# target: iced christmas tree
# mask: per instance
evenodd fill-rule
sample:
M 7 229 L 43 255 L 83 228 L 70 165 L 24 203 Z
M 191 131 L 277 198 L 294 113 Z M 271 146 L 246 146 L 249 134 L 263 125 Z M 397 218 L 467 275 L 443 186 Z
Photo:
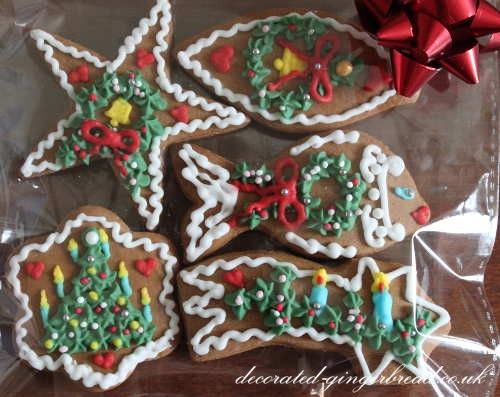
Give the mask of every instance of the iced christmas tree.
M 146 288 L 141 288 L 141 298 L 142 310 L 135 308 L 130 301 L 132 291 L 124 261 L 120 262 L 118 272 L 111 270 L 108 264 L 111 255 L 107 235 L 104 229 L 88 228 L 82 234 L 81 240 L 85 249 L 81 255 L 78 243 L 72 238 L 67 246 L 73 263 L 80 268 L 79 274 L 71 280 L 72 288 L 68 295 L 64 292 L 64 274 L 59 266 L 54 267 L 55 291 L 60 301 L 54 314 L 49 318 L 50 309 L 45 290 L 41 291 L 40 313 L 46 332 L 41 344 L 50 352 L 56 351 L 69 354 L 89 351 L 94 352 L 112 349 L 116 350 L 136 344 L 143 344 L 151 340 L 156 328 L 152 321 L 149 295 Z

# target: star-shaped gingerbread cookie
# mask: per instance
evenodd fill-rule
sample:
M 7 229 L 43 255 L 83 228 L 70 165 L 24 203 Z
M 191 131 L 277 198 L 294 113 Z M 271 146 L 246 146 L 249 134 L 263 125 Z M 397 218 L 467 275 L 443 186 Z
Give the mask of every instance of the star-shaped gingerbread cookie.
M 96 53 L 64 38 L 53 35 L 41 30 L 32 30 L 31 36 L 71 101 L 72 108 L 69 116 L 59 121 L 56 130 L 48 135 L 27 158 L 21 169 L 22 175 L 27 178 L 39 176 L 82 165 L 88 165 L 95 160 L 105 158 L 109 159 L 118 179 L 129 192 L 148 228 L 153 229 L 157 226 L 162 212 L 164 151 L 171 144 L 193 139 L 231 132 L 245 126 L 250 121 L 244 114 L 231 107 L 197 96 L 193 91 L 186 91 L 178 84 L 172 83 L 170 77 L 170 67 L 166 61 L 169 57 L 172 28 L 171 6 L 169 0 L 157 0 L 148 17 L 141 20 L 119 49 L 117 58 L 111 62 Z

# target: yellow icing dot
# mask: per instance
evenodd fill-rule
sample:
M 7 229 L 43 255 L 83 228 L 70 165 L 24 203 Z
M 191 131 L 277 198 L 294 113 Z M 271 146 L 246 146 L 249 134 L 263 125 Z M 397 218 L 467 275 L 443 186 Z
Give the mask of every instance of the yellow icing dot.
M 139 322 L 138 322 L 134 320 L 130 322 L 129 326 L 132 330 L 136 330 L 138 329 L 140 325 Z
M 78 327 L 79 323 L 78 320 L 74 319 L 71 319 L 69 322 L 70 326 L 74 327 L 74 328 Z
M 44 345 L 47 350 L 48 349 L 52 349 L 54 345 L 54 342 L 50 339 L 49 339 L 44 342 Z
M 95 351 L 98 350 L 100 346 L 98 342 L 96 341 L 92 341 L 89 346 L 90 346 L 91 349 Z
M 94 291 L 90 291 L 88 294 L 89 298 L 94 301 L 97 301 L 99 297 L 98 293 Z
M 96 268 L 92 266 L 91 266 L 87 268 L 87 273 L 90 275 L 95 275 L 97 272 Z
M 343 60 L 338 63 L 336 67 L 336 73 L 341 76 L 343 77 L 347 77 L 348 76 L 352 73 L 354 68 L 352 63 L 346 60 Z
M 117 127 L 121 124 L 125 125 L 129 125 L 131 123 L 130 116 L 132 109 L 132 105 L 122 98 L 117 98 L 112 104 L 111 108 L 105 112 L 105 116 L 111 119 L 110 123 L 113 127 Z
M 285 48 L 283 52 L 283 58 L 278 58 L 274 60 L 273 65 L 280 73 L 280 77 L 285 76 L 292 72 L 297 71 L 305 71 L 308 66 L 306 62 L 300 59 L 300 58 L 287 48 Z
M 112 342 L 114 346 L 118 348 L 121 347 L 123 343 L 121 339 L 117 338 L 115 338 Z
M 125 297 L 119 297 L 117 300 L 118 305 L 122 306 L 126 305 L 127 301 Z

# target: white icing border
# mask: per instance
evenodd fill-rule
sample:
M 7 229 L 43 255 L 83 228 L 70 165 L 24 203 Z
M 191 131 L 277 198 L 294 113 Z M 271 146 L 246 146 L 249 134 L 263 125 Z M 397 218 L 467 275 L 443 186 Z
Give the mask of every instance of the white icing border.
M 281 262 L 272 257 L 260 257 L 253 259 L 247 256 L 242 256 L 231 260 L 219 259 L 207 265 L 199 265 L 190 270 L 184 270 L 180 272 L 180 277 L 184 283 L 195 287 L 205 293 L 201 296 L 195 294 L 183 303 L 183 309 L 186 314 L 198 316 L 210 320 L 206 325 L 199 329 L 189 342 L 195 353 L 202 356 L 208 354 L 211 348 L 218 350 L 224 350 L 230 340 L 242 343 L 254 338 L 264 341 L 269 341 L 275 338 L 275 334 L 256 328 L 251 328 L 244 331 L 230 330 L 225 332 L 220 336 L 211 336 L 201 340 L 208 335 L 219 325 L 225 322 L 227 315 L 226 311 L 221 307 L 206 308 L 214 300 L 221 300 L 225 292 L 224 284 L 208 280 L 203 280 L 198 277 L 211 277 L 218 269 L 229 271 L 243 265 L 254 268 L 264 265 L 289 267 L 296 273 L 298 278 L 311 277 L 313 270 L 299 270 L 295 264 L 287 262 Z M 368 384 L 373 384 L 386 367 L 394 360 L 400 363 L 390 351 L 386 351 L 379 365 L 373 371 L 369 368 L 362 350 L 362 343 L 355 343 L 348 335 L 335 335 L 331 336 L 323 332 L 319 332 L 313 328 L 300 327 L 287 329 L 286 334 L 295 337 L 307 336 L 313 340 L 320 342 L 328 340 L 336 344 L 348 344 L 352 347 L 361 367 Z M 450 322 L 450 315 L 445 309 L 416 295 L 417 279 L 416 267 L 411 266 L 403 266 L 387 274 L 390 281 L 402 276 L 406 277 L 405 299 L 412 304 L 414 309 L 418 306 L 425 308 L 437 314 L 438 318 L 434 325 L 420 342 L 418 348 L 422 346 L 425 340 L 435 338 L 430 335 L 436 330 Z M 377 263 L 371 258 L 366 257 L 359 260 L 357 274 L 350 280 L 333 273 L 328 273 L 328 280 L 346 291 L 359 291 L 362 287 L 362 277 L 367 268 L 373 274 L 379 271 Z M 417 365 L 406 366 L 413 373 L 426 379 L 432 376 L 428 366 L 424 360 L 418 360 Z
M 73 381 L 81 380 L 86 387 L 98 386 L 104 390 L 112 388 L 125 381 L 140 363 L 156 358 L 160 353 L 172 346 L 171 342 L 179 332 L 179 317 L 175 312 L 175 301 L 166 297 L 173 292 L 173 268 L 177 265 L 177 258 L 169 253 L 170 247 L 165 243 L 161 242 L 153 243 L 150 239 L 144 237 L 134 241 L 132 232 L 121 232 L 121 227 L 119 223 L 107 220 L 104 216 L 94 216 L 81 213 L 74 219 L 67 221 L 62 231 L 50 234 L 42 244 L 35 243 L 24 246 L 19 253 L 12 257 L 9 262 L 10 269 L 7 279 L 13 289 L 14 295 L 21 304 L 23 315 L 15 324 L 16 342 L 19 348 L 19 356 L 37 370 L 47 369 L 51 371 L 55 371 L 62 368 Z M 49 355 L 39 356 L 27 343 L 23 341 L 28 332 L 24 325 L 34 316 L 29 307 L 29 296 L 22 292 L 21 285 L 18 275 L 21 269 L 19 264 L 26 260 L 32 251 L 45 253 L 55 244 L 62 244 L 71 233 L 72 229 L 81 227 L 85 222 L 95 222 L 101 224 L 104 229 L 111 229 L 111 239 L 127 248 L 134 248 L 142 246 L 145 251 L 150 252 L 157 251 L 160 258 L 165 261 L 163 265 L 166 274 L 163 280 L 163 289 L 158 298 L 160 302 L 165 308 L 165 313 L 170 319 L 169 327 L 161 337 L 144 345 L 136 347 L 134 351 L 128 355 L 123 357 L 116 371 L 112 373 L 95 372 L 89 364 L 78 364 L 69 354 L 62 354 L 56 361 Z
M 214 241 L 230 233 L 231 229 L 230 225 L 223 221 L 234 212 L 234 208 L 237 202 L 238 190 L 228 182 L 231 178 L 229 171 L 215 164 L 211 163 L 207 157 L 195 151 L 190 144 L 185 144 L 178 154 L 186 165 L 181 171 L 182 177 L 196 187 L 198 196 L 204 204 L 190 213 L 190 222 L 186 228 L 186 233 L 189 237 L 189 242 L 185 250 L 187 260 L 192 263 L 211 247 Z M 205 219 L 205 213 L 217 207 L 218 205 L 222 206 L 217 213 Z M 201 224 L 208 229 L 204 233 Z
M 169 48 L 166 39 L 169 35 L 172 19 L 170 2 L 166 0 L 157 0 L 156 5 L 152 8 L 148 17 L 141 20 L 139 24 L 125 40 L 123 45 L 119 48 L 117 58 L 111 62 L 105 62 L 92 55 L 87 51 L 79 51 L 74 47 L 65 45 L 48 33 L 41 30 L 33 30 L 30 35 L 36 42 L 37 48 L 45 53 L 45 61 L 51 65 L 53 74 L 58 77 L 62 88 L 67 92 L 70 98 L 74 101 L 74 88 L 68 81 L 67 73 L 61 69 L 58 61 L 54 57 L 54 48 L 77 59 L 83 58 L 98 68 L 105 68 L 110 72 L 116 71 L 130 54 L 134 52 L 137 46 L 154 26 L 159 23 L 161 28 L 156 37 L 157 45 L 153 48 L 153 53 L 157 62 L 157 75 L 156 82 L 163 91 L 174 96 L 177 102 L 182 103 L 186 102 L 191 106 L 199 106 L 205 111 L 210 112 L 214 111 L 217 115 L 211 116 L 204 120 L 196 119 L 191 121 L 187 124 L 178 122 L 174 126 L 166 127 L 164 137 L 156 137 L 152 142 L 149 157 L 150 163 L 148 169 L 151 179 L 150 189 L 153 193 L 147 201 L 143 196 L 132 197 L 133 201 L 137 203 L 139 214 L 146 219 L 146 227 L 151 230 L 157 227 L 163 210 L 162 200 L 164 193 L 162 185 L 163 175 L 160 145 L 171 135 L 177 135 L 181 133 L 192 133 L 196 131 L 206 131 L 214 126 L 220 129 L 225 129 L 231 126 L 241 126 L 247 121 L 246 116 L 232 107 L 223 105 L 217 102 L 210 103 L 204 98 L 199 97 L 192 91 L 184 91 L 179 84 L 173 84 L 168 78 L 165 71 Z M 55 142 L 61 139 L 64 135 L 64 129 L 68 127 L 68 118 L 60 121 L 55 132 L 50 133 L 48 137 L 39 143 L 36 151 L 30 154 L 21 168 L 22 174 L 27 177 L 46 171 L 58 171 L 63 168 L 56 164 L 45 161 L 39 164 L 34 163 L 41 159 L 46 151 L 54 147 Z M 77 112 L 80 107 L 75 103 Z
M 231 227 L 223 220 L 233 214 L 238 198 L 238 192 L 229 182 L 231 177 L 229 171 L 216 164 L 210 162 L 207 157 L 197 152 L 190 145 L 185 144 L 178 154 L 187 166 L 181 172 L 184 179 L 189 182 L 196 188 L 197 196 L 204 204 L 191 213 L 191 220 L 185 231 L 189 239 L 186 254 L 186 260 L 192 263 L 211 247 L 214 242 L 230 233 Z M 369 186 L 376 181 L 379 194 L 376 201 L 380 200 L 380 208 L 374 209 L 382 214 L 382 227 L 379 219 L 373 216 L 372 206 L 367 204 L 362 208 L 361 225 L 366 245 L 375 248 L 382 248 L 386 242 L 386 237 L 398 242 L 405 238 L 406 232 L 404 225 L 397 223 L 393 224 L 390 216 L 387 180 L 388 175 L 399 176 L 405 171 L 404 161 L 397 155 L 386 156 L 379 146 L 371 144 L 365 147 L 359 168 L 363 178 Z M 345 247 L 334 241 L 325 244 L 314 238 L 306 240 L 295 232 L 283 231 L 283 238 L 290 244 L 299 248 L 310 255 L 321 254 L 331 259 L 346 258 L 354 258 L 358 252 L 358 248 L 351 245 Z M 312 136 L 304 142 L 289 149 L 290 156 L 298 156 L 310 149 L 318 150 L 327 144 L 357 144 L 361 134 L 357 131 L 345 132 L 341 130 L 335 130 L 329 134 Z M 209 210 L 221 204 L 221 211 L 205 220 L 204 215 Z M 214 180 L 205 170 L 218 177 Z M 203 223 L 206 228 L 206 232 L 199 226 Z
M 258 114 L 269 121 L 279 121 L 284 124 L 301 124 L 305 126 L 310 126 L 320 123 L 329 124 L 343 122 L 366 112 L 371 111 L 380 106 L 396 95 L 396 91 L 392 89 L 388 90 L 377 96 L 373 97 L 370 101 L 349 110 L 342 114 L 328 115 L 319 114 L 309 117 L 304 114 L 299 114 L 289 119 L 283 118 L 279 112 L 272 113 L 253 104 L 250 97 L 240 93 L 236 93 L 229 89 L 224 87 L 220 80 L 212 76 L 210 72 L 202 67 L 200 61 L 190 59 L 205 48 L 212 46 L 218 38 L 229 38 L 240 32 L 249 32 L 260 22 L 267 22 L 274 21 L 286 16 L 313 17 L 329 25 L 338 32 L 346 32 L 356 39 L 362 41 L 369 47 L 374 48 L 380 58 L 386 59 L 387 55 L 384 49 L 372 38 L 367 33 L 357 30 L 353 26 L 341 23 L 333 18 L 320 18 L 313 12 L 308 12 L 304 14 L 293 13 L 279 16 L 270 16 L 263 19 L 253 20 L 247 23 L 237 23 L 228 30 L 215 30 L 206 38 L 201 38 L 176 55 L 181 66 L 190 71 L 206 85 L 212 87 L 216 95 L 224 97 L 232 103 L 240 103 L 247 111 Z
M 403 241 L 406 235 L 406 230 L 403 224 L 399 223 L 392 223 L 390 213 L 387 180 L 389 174 L 396 177 L 401 175 L 405 169 L 405 164 L 401 157 L 394 155 L 387 157 L 379 146 L 372 144 L 364 148 L 362 159 L 360 163 L 360 171 L 364 180 L 369 184 L 371 184 L 376 181 L 379 193 L 380 208 L 376 208 L 372 210 L 372 206 L 368 204 L 365 205 L 361 217 L 362 226 L 366 243 L 370 246 L 376 248 L 382 248 L 385 244 L 385 238 L 387 237 L 397 242 Z M 381 214 L 381 218 L 373 215 L 378 212 Z M 384 226 L 379 226 L 381 220 Z

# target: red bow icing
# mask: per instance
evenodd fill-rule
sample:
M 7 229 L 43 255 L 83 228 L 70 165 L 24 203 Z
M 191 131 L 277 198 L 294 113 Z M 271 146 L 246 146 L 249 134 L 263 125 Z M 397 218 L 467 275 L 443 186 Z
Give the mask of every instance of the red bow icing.
M 363 26 L 370 32 L 375 34 L 382 45 L 390 48 L 395 88 L 400 95 L 411 97 L 419 90 L 436 74 L 443 68 L 468 83 L 475 84 L 479 82 L 479 51 L 492 51 L 500 48 L 500 12 L 484 0 L 356 0 L 356 4 Z M 478 38 L 491 35 L 483 40 Z
M 295 70 L 282 77 L 273 83 L 269 83 L 267 87 L 270 91 L 274 91 L 287 82 L 296 78 L 305 78 L 310 75 L 312 76 L 309 93 L 316 102 L 327 103 L 331 101 L 333 97 L 333 89 L 328 72 L 329 64 L 333 57 L 340 47 L 340 42 L 336 36 L 329 34 L 325 34 L 318 38 L 315 45 L 314 54 L 310 56 L 296 48 L 290 43 L 280 38 L 276 39 L 276 43 L 283 48 L 287 48 L 299 58 L 308 63 L 308 67 L 305 71 Z M 325 55 L 321 55 L 322 51 L 330 43 L 331 47 Z M 324 94 L 322 95 L 319 90 L 320 83 L 324 89 Z
M 247 193 L 255 193 L 259 195 L 261 199 L 247 206 L 244 212 L 233 216 L 229 222 L 232 227 L 236 226 L 239 219 L 250 216 L 254 211 L 258 213 L 264 210 L 276 202 L 278 206 L 278 219 L 287 229 L 292 230 L 298 228 L 306 219 L 305 206 L 297 199 L 297 185 L 299 177 L 299 165 L 292 157 L 280 159 L 276 164 L 275 169 L 275 184 L 267 187 L 260 187 L 254 184 L 244 183 L 235 180 L 233 183 L 240 191 Z M 289 207 L 293 208 L 295 219 L 289 221 L 287 210 Z M 287 168 L 291 168 L 292 174 L 289 178 L 285 180 L 283 174 Z
M 133 154 L 139 147 L 141 142 L 138 134 L 136 130 L 115 131 L 109 128 L 104 124 L 96 120 L 85 120 L 82 124 L 81 129 L 82 137 L 93 146 L 89 153 L 92 154 L 98 154 L 102 147 L 108 147 L 114 152 L 114 161 L 115 165 L 123 176 L 127 176 L 127 170 L 123 165 L 122 161 L 127 160 L 129 154 Z

